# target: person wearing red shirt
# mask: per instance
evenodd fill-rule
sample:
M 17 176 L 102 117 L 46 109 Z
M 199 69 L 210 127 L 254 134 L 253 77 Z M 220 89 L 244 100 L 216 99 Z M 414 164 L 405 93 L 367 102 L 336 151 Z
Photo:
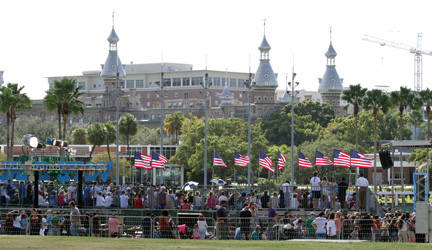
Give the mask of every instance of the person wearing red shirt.
M 137 208 L 143 208 L 143 205 L 142 194 L 138 194 L 138 196 L 136 200 L 135 199 L 135 203 L 134 207 Z

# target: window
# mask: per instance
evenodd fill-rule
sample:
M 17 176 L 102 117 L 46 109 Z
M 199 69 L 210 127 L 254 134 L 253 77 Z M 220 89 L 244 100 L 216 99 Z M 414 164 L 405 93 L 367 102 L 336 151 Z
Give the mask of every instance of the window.
M 154 120 L 155 118 L 154 114 L 151 114 L 151 120 Z
M 273 100 L 273 97 L 270 97 L 270 100 Z
M 87 117 L 87 123 L 91 123 L 92 118 L 89 114 Z
M 183 87 L 184 86 L 190 86 L 190 78 L 182 78 Z
M 147 102 L 147 107 L 150 107 L 150 102 Z
M 164 83 L 164 86 L 169 87 L 171 87 L 171 78 L 165 78 L 167 79 L 163 79 Z
M 184 99 L 188 99 L 188 92 L 185 92 L 184 95 Z
M 147 98 L 150 98 L 151 97 L 149 92 L 148 94 L 147 92 Z
M 95 116 L 95 122 L 99 122 L 99 117 L 97 116 Z
M 192 86 L 196 86 L 201 84 L 202 81 L 203 83 L 203 77 L 192 77 L 191 79 Z
M 174 87 L 177 86 L 181 86 L 181 78 L 173 78 L 172 80 L 172 84 Z
M 159 98 L 160 97 L 159 93 L 156 93 L 156 98 Z
M 239 88 L 243 88 L 245 85 L 244 86 L 245 80 L 242 79 L 238 79 L 238 86 Z
M 72 124 L 73 122 L 73 117 L 71 115 L 69 118 L 69 124 Z
M 178 92 L 175 92 L 174 95 L 174 97 L 178 97 Z
M 257 97 L 258 101 L 261 101 L 261 97 Z
M 242 93 L 240 93 L 239 96 L 239 98 L 242 98 Z
M 213 85 L 216 86 L 221 86 L 221 78 L 213 78 Z
M 77 86 L 82 88 L 81 89 L 81 90 L 85 90 L 86 83 L 84 82 L 78 82 Z
M 54 84 L 52 83 L 50 83 L 49 86 L 50 89 L 54 88 Z
M 127 80 L 126 83 L 126 88 L 130 88 L 128 89 L 134 88 L 134 80 Z
M 216 99 L 215 101 L 215 105 L 218 105 L 218 101 Z
M 268 112 L 269 109 L 268 106 L 264 106 L 263 109 L 264 114 L 265 113 Z
M 136 88 L 144 88 L 144 81 L 142 80 L 136 80 L 135 84 L 136 82 Z
M 264 97 L 264 101 L 267 101 L 269 99 L 266 97 Z
M 237 80 L 235 79 L 229 79 L 229 87 L 233 88 L 236 87 L 237 83 Z

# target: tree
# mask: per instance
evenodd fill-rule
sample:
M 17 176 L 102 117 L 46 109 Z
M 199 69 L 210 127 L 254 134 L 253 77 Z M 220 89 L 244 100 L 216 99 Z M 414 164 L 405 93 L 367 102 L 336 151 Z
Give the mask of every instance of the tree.
M 408 114 L 408 118 L 407 123 L 412 126 L 414 127 L 414 135 L 413 139 L 415 140 L 417 137 L 417 128 L 422 128 L 424 124 L 423 115 L 419 110 L 413 110 Z
M 383 114 L 387 113 L 392 104 L 391 103 L 389 97 L 380 90 L 377 89 L 366 92 L 366 96 L 363 101 L 363 108 L 366 110 L 372 110 L 373 115 L 374 119 L 374 181 L 373 179 L 375 193 L 377 192 L 376 167 L 377 140 L 377 116 L 379 111 L 382 111 Z
M 57 134 L 56 124 L 52 122 L 47 120 L 43 120 L 42 118 L 38 117 L 31 117 L 21 116 L 16 120 L 15 131 L 15 137 L 14 135 L 16 141 L 20 141 L 23 137 L 23 136 L 27 134 L 31 134 L 38 138 L 39 141 L 45 141 L 49 138 L 56 138 Z
M 111 122 L 108 122 L 106 123 L 105 124 L 106 140 L 108 155 L 110 162 L 111 160 L 109 145 L 115 142 L 116 140 L 116 128 Z
M 55 79 L 53 88 L 46 91 L 46 95 L 43 100 L 43 102 L 48 112 L 57 111 L 58 118 L 59 134 L 60 139 L 66 140 L 67 123 L 67 119 L 70 114 L 84 114 L 84 108 L 85 106 L 83 102 L 78 99 L 84 93 L 80 92 L 81 87 L 76 87 L 76 79 L 64 77 L 59 81 Z M 63 132 L 62 134 L 61 127 L 61 120 L 63 120 Z
M 410 108 L 414 109 L 416 108 L 414 100 L 415 100 L 415 96 L 412 92 L 411 94 L 411 89 L 400 86 L 400 91 L 395 91 L 391 92 L 391 100 L 394 106 L 398 108 L 399 112 L 399 140 L 402 140 L 403 114 L 404 110 Z M 400 168 L 401 174 L 401 187 L 402 193 L 404 190 L 404 180 L 403 176 L 402 155 L 402 150 L 400 150 L 400 156 L 399 160 L 401 164 Z M 405 203 L 405 199 L 403 195 L 403 203 Z
M 323 127 L 326 127 L 330 121 L 336 117 L 335 112 L 333 106 L 327 103 L 323 103 L 315 102 L 311 100 L 305 100 L 294 104 L 294 109 L 295 115 L 304 116 L 311 115 L 313 121 L 319 124 Z M 290 104 L 285 105 L 282 112 L 286 114 L 291 114 L 291 102 Z
M 104 125 L 100 123 L 96 122 L 90 126 L 89 127 L 87 131 L 87 141 L 92 145 L 93 145 L 90 155 L 90 159 L 96 146 L 100 146 L 106 143 L 106 134 Z
M 430 118 L 431 112 L 430 114 L 432 102 L 432 91 L 428 88 L 425 90 L 423 90 L 419 92 L 418 91 L 418 95 L 415 100 L 416 104 L 416 106 L 420 107 L 423 106 L 425 107 L 427 120 L 427 135 L 426 137 L 429 141 L 431 138 L 431 133 L 430 124 L 431 116 Z
M 358 85 L 350 85 L 348 90 L 344 90 L 343 92 L 342 99 L 343 100 L 347 101 L 348 105 L 344 107 L 344 111 L 348 109 L 349 105 L 353 105 L 354 110 L 355 124 L 355 140 L 356 150 L 358 150 L 358 113 L 360 112 L 360 108 L 362 104 L 363 99 L 367 91 L 367 88 L 362 88 L 360 84 L 356 84 Z
M 126 158 L 119 157 L 119 170 L 120 176 L 124 176 L 129 179 L 131 175 L 130 166 Z M 103 153 L 96 154 L 92 159 L 92 161 L 96 163 L 100 161 L 106 162 L 109 161 L 109 157 L 107 152 L 101 152 Z M 114 158 L 113 161 L 113 165 L 109 174 L 108 181 L 106 182 L 111 182 L 115 181 L 116 177 L 116 158 Z
M 15 128 L 15 122 L 17 118 L 16 112 L 32 109 L 32 104 L 30 98 L 26 94 L 21 92 L 24 86 L 20 87 L 15 83 L 8 83 L 6 87 L 5 86 L 1 87 L 0 92 L 0 110 L 4 113 L 6 113 L 7 125 L 7 143 L 8 151 L 7 153 L 8 159 L 10 162 L 13 158 L 14 136 Z M 11 127 L 10 136 L 9 135 L 9 126 L 11 123 Z
M 164 121 L 164 130 L 169 134 L 175 134 L 175 140 L 178 144 L 178 136 L 181 128 L 185 120 L 186 119 L 181 111 L 176 111 L 176 112 L 167 116 Z
M 72 143 L 74 144 L 83 145 L 87 144 L 87 130 L 83 128 L 75 128 L 77 129 L 73 130 L 72 137 Z
M 119 132 L 121 135 L 126 137 L 126 141 L 128 154 L 130 153 L 129 144 L 129 140 L 130 136 L 133 136 L 137 134 L 138 130 L 138 123 L 136 119 L 132 114 L 128 113 L 125 114 L 125 115 L 120 118 L 119 125 Z

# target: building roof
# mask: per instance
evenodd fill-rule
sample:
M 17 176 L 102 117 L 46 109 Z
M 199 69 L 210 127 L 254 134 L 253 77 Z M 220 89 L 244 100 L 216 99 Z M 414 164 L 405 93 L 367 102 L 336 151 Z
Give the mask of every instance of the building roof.
M 101 65 L 102 67 L 102 71 L 101 76 L 105 78 L 116 77 L 117 75 L 117 67 L 118 65 L 118 69 L 119 77 L 125 77 L 126 73 L 124 68 L 119 57 L 118 56 L 118 52 L 116 51 L 109 51 L 109 54 L 105 62 L 105 64 Z
M 234 96 L 231 92 L 227 86 L 226 85 L 222 93 L 218 94 L 218 97 L 224 99 L 229 99 L 234 97 Z
M 337 54 L 335 50 L 332 45 L 332 43 L 330 43 L 328 50 L 325 54 L 326 57 L 333 57 L 337 56 Z
M 271 48 L 271 47 L 268 42 L 265 35 L 264 34 L 263 40 L 261 44 L 258 49 L 261 50 L 270 50 Z
M 276 76 L 268 60 L 261 60 L 257 71 L 255 75 L 254 82 L 256 83 L 254 87 L 274 87 L 274 88 L 278 87 L 278 83 L 276 77 Z
M 328 65 L 327 64 L 325 73 L 323 77 L 324 78 L 319 78 L 319 86 L 318 90 L 319 92 L 331 90 L 343 91 L 343 84 L 342 86 L 343 79 L 340 78 L 336 70 L 335 65 Z
M 119 38 L 116 33 L 114 27 L 113 27 L 111 32 L 108 38 L 107 39 L 110 43 L 114 44 L 118 42 L 119 40 Z

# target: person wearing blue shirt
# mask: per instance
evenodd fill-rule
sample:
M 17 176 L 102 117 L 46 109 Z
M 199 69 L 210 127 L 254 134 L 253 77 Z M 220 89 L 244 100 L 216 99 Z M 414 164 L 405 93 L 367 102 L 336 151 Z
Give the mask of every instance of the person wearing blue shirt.
M 84 196 L 83 194 L 84 201 L 84 205 L 87 206 L 91 206 L 93 205 L 92 198 L 91 199 L 92 195 L 92 187 L 91 189 L 90 184 L 88 181 L 86 184 L 86 188 L 84 190 Z

